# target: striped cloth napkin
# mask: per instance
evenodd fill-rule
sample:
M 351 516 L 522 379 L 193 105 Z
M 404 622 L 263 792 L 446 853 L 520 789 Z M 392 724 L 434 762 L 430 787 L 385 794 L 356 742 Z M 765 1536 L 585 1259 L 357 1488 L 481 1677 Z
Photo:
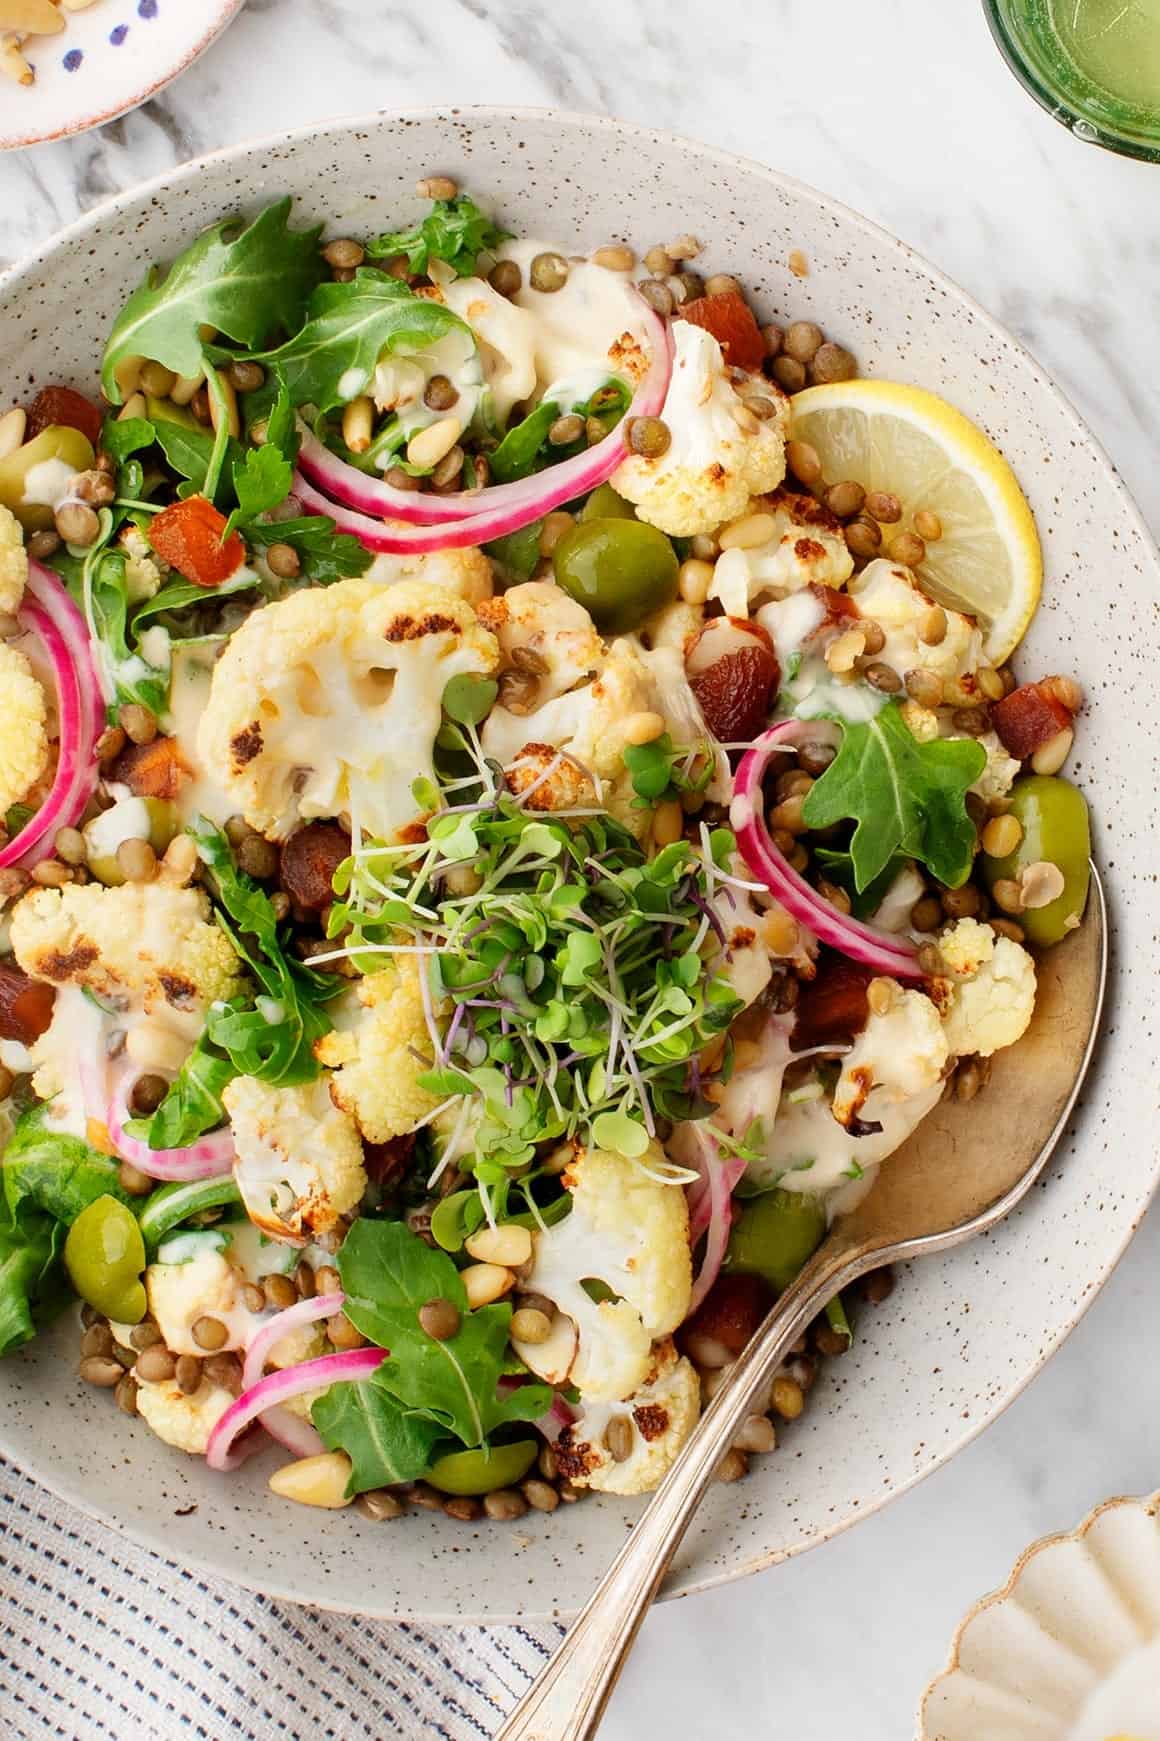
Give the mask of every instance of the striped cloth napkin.
M 275 1601 L 174 1566 L 91 1521 L 0 1459 L 0 1734 L 8 1741 L 332 1741 L 398 1736 L 417 1741 L 488 1741 L 564 1633 L 560 1626 L 434 1627 L 364 1620 Z

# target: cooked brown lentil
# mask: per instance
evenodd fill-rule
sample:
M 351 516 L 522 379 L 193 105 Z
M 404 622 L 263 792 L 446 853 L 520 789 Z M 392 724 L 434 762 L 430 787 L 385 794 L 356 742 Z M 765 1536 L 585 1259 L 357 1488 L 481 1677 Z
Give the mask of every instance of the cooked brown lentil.
M 483 1497 L 483 1509 L 487 1516 L 494 1521 L 513 1521 L 526 1515 L 528 1508 L 528 1503 L 524 1495 L 515 1489 L 506 1488 L 494 1490 Z
M 80 1377 L 86 1382 L 98 1388 L 112 1388 L 121 1381 L 123 1369 L 116 1357 L 95 1355 L 82 1358 L 78 1369 Z
M 913 568 L 917 567 L 926 559 L 926 546 L 922 539 L 912 532 L 902 532 L 890 543 L 889 556 L 895 562 Z
M 438 1341 L 450 1341 L 459 1331 L 462 1314 L 452 1301 L 442 1297 L 438 1297 L 427 1302 L 419 1308 L 418 1317 L 420 1325 L 427 1335 Z
M 266 1304 L 270 1309 L 282 1310 L 294 1305 L 299 1296 L 293 1281 L 286 1275 L 272 1274 L 263 1278 L 261 1285 Z
M 733 1441 L 733 1448 L 744 1453 L 757 1454 L 767 1454 L 776 1449 L 777 1439 L 775 1426 L 768 1416 L 763 1414 L 755 1414 L 748 1417 L 743 1423 Z
M 672 438 L 668 425 L 658 417 L 633 417 L 627 421 L 625 432 L 631 451 L 645 458 L 657 458 L 669 450 Z
M 462 1522 L 475 1521 L 480 1515 L 481 1509 L 480 1502 L 474 1498 L 467 1496 L 454 1495 L 443 1499 L 441 1508 L 446 1515 Z
M 523 1308 L 513 1314 L 510 1327 L 511 1337 L 515 1340 L 533 1345 L 542 1344 L 548 1340 L 552 1326 L 550 1317 L 540 1311 Z
M 359 242 L 351 238 L 336 238 L 327 244 L 322 250 L 323 257 L 330 266 L 343 269 L 357 269 L 365 260 L 365 250 Z
M 239 1394 L 242 1387 L 242 1364 L 238 1356 L 231 1352 L 219 1352 L 211 1355 L 204 1363 L 205 1375 L 212 1383 L 231 1392 L 235 1396 Z
M 990 730 L 991 722 L 989 712 L 984 706 L 955 708 L 951 716 L 951 723 L 955 731 L 964 733 L 973 737 L 981 737 Z
M 543 293 L 557 292 L 567 280 L 569 272 L 568 262 L 561 254 L 549 251 L 545 251 L 535 256 L 530 263 L 529 278 L 532 288 Z
M 814 1341 L 818 1352 L 827 1357 L 834 1358 L 840 1357 L 846 1353 L 851 1345 L 849 1339 L 843 1332 L 833 1329 L 827 1322 L 814 1326 Z
M 557 446 L 571 445 L 585 435 L 586 428 L 585 419 L 576 412 L 558 417 L 548 429 L 548 440 L 550 445 Z
M 810 321 L 795 321 L 786 328 L 783 341 L 784 354 L 803 365 L 812 362 L 824 342 L 824 334 L 819 326 Z
M 490 285 L 500 294 L 509 298 L 515 295 L 522 287 L 523 277 L 522 271 L 518 263 L 512 260 L 501 260 L 492 269 L 488 276 Z
M 924 932 L 933 932 L 941 927 L 944 917 L 941 902 L 936 896 L 927 895 L 920 898 L 913 906 L 910 913 L 910 922 L 914 929 Z
M 866 493 L 862 485 L 853 480 L 844 480 L 831 485 L 825 492 L 823 498 L 825 504 L 833 514 L 842 519 L 848 519 L 858 514 L 864 506 Z
M 663 277 L 639 280 L 636 288 L 644 301 L 656 313 L 664 317 L 669 317 L 674 313 L 675 299 Z
M 613 1460 L 618 1463 L 626 1461 L 632 1454 L 634 1443 L 633 1429 L 629 1420 L 624 1415 L 616 1415 L 609 1421 L 604 1434 L 604 1444 Z
M 781 352 L 784 341 L 784 330 L 778 325 L 772 323 L 761 327 L 761 335 L 765 346 L 766 356 L 771 359 L 775 357 Z
M 874 661 L 863 668 L 863 675 L 871 685 L 883 693 L 897 694 L 902 688 L 902 681 L 892 667 L 880 661 Z
M 900 500 L 894 493 L 882 491 L 873 491 L 868 493 L 866 500 L 866 511 L 877 521 L 882 524 L 893 524 L 901 519 L 902 507 Z
M 202 1315 L 193 1324 L 191 1330 L 192 1337 L 199 1347 L 209 1352 L 215 1352 L 221 1349 L 228 1338 L 227 1326 L 219 1319 L 211 1315 Z
M 266 562 L 272 573 L 279 578 L 292 579 L 297 577 L 301 570 L 301 559 L 297 550 L 289 544 L 282 542 L 275 542 L 267 547 L 265 555 Z
M 854 378 L 857 373 L 857 363 L 852 353 L 843 347 L 828 341 L 819 347 L 812 360 L 810 367 L 811 380 L 818 384 L 846 381 Z
M 255 1283 L 245 1282 L 242 1288 L 242 1296 L 244 1304 L 251 1313 L 256 1314 L 266 1311 L 267 1305 L 266 1297 L 261 1286 Z
M 139 1379 L 145 1382 L 157 1383 L 169 1381 L 174 1378 L 178 1359 L 162 1342 L 155 1342 L 139 1354 L 135 1370 Z
M 908 695 L 922 706 L 932 708 L 939 706 L 942 699 L 942 681 L 936 674 L 924 668 L 917 668 L 905 673 L 904 682 Z
M 364 1517 L 374 1522 L 395 1520 L 404 1514 L 406 1508 L 401 1498 L 386 1489 L 372 1489 L 359 1494 L 354 1501 L 354 1508 Z
M 560 1502 L 560 1497 L 554 1486 L 547 1481 L 532 1477 L 522 1481 L 520 1490 L 531 1508 L 539 1512 L 550 1513 L 556 1510 Z
M 44 529 L 32 533 L 27 540 L 27 554 L 37 561 L 46 561 L 60 549 L 62 540 L 58 532 Z
M 161 1331 L 158 1326 L 153 1320 L 146 1318 L 134 1326 L 130 1332 L 129 1339 L 131 1346 L 140 1353 L 163 1340 Z
M 632 249 L 622 243 L 613 243 L 597 248 L 592 255 L 593 263 L 609 270 L 618 271 L 631 271 L 636 262 L 636 257 Z
M 202 1381 L 202 1361 L 196 1356 L 189 1354 L 182 1354 L 177 1359 L 173 1377 L 183 1394 L 192 1395 L 198 1390 Z
M 137 1395 L 138 1387 L 135 1378 L 126 1372 L 114 1388 L 114 1399 L 118 1408 L 127 1415 L 132 1416 L 137 1413 Z
M 716 1481 L 725 1484 L 731 1484 L 743 1478 L 748 1472 L 748 1458 L 744 1452 L 732 1447 L 721 1460 L 714 1477 Z
M 876 522 L 864 514 L 859 514 L 847 524 L 844 531 L 845 541 L 850 554 L 856 558 L 867 560 L 876 556 L 881 546 L 881 532 Z
M 297 1264 L 294 1274 L 294 1281 L 296 1293 L 299 1298 L 311 1298 L 315 1296 L 317 1290 L 315 1270 L 304 1258 Z
M 111 1354 L 114 1342 L 113 1334 L 107 1324 L 101 1323 L 92 1325 L 85 1329 L 80 1341 L 80 1352 L 82 1357 L 107 1357 Z
M 955 889 L 945 889 L 941 891 L 940 898 L 944 912 L 949 919 L 955 920 L 967 917 L 977 917 L 981 902 L 981 894 L 977 887 L 968 882 Z
M 1025 941 L 1025 933 L 1022 927 L 1007 918 L 991 917 L 989 923 L 996 934 L 1022 945 Z
M 791 394 L 801 391 L 806 383 L 806 366 L 793 357 L 782 352 L 772 359 L 771 372 L 774 378 L 784 391 Z

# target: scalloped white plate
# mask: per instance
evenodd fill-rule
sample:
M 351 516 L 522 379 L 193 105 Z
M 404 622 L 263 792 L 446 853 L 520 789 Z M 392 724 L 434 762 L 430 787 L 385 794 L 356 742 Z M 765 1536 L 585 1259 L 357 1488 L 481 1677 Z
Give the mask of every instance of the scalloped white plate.
M 239 12 L 245 0 L 96 0 L 88 10 L 68 15 L 65 29 L 56 35 L 30 38 L 22 51 L 37 75 L 32 86 L 19 86 L 0 76 L 0 149 L 12 149 L 54 140 L 113 120 L 157 94 L 197 59 Z
M 1146 1499 L 1116 1498 L 1098 1507 L 1070 1534 L 1046 1538 L 1027 1548 L 1003 1589 L 980 1600 L 962 1623 L 953 1642 L 948 1666 L 926 1691 L 921 1707 L 919 1741 L 1160 1741 L 1160 1491 Z

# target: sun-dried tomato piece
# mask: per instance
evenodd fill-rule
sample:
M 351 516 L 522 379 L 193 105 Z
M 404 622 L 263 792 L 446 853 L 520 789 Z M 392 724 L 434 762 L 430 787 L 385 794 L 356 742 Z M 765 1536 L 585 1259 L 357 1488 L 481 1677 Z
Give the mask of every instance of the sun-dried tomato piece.
M 765 344 L 755 316 L 743 297 L 735 291 L 720 295 L 699 297 L 686 302 L 677 311 L 679 316 L 709 332 L 720 343 L 726 364 L 752 372 L 760 370 L 765 356 Z
M 24 440 L 30 441 L 47 428 L 57 426 L 72 427 L 82 432 L 95 449 L 99 444 L 103 420 L 100 409 L 82 394 L 66 386 L 53 386 L 40 390 L 28 411 Z
M 720 1343 L 733 1354 L 740 1354 L 768 1312 L 774 1298 L 773 1291 L 763 1277 L 752 1274 L 733 1274 L 719 1276 L 692 1318 L 684 1326 L 682 1338 L 699 1335 L 711 1338 Z
M 0 963 L 0 1038 L 30 1046 L 47 1030 L 52 1020 L 56 992 L 53 986 L 32 979 L 16 966 Z
M 176 799 L 190 771 L 182 761 L 177 739 L 160 735 L 148 744 L 128 743 L 111 764 L 106 778 L 128 785 L 134 796 L 170 800 Z
M 766 721 L 780 678 L 780 666 L 768 633 L 758 624 L 738 619 L 721 617 L 707 622 L 688 653 L 686 665 L 690 686 L 704 714 L 709 730 L 722 742 L 750 741 L 759 733 Z
M 1023 761 L 1073 723 L 1073 715 L 1046 686 L 1040 683 L 1030 683 L 1021 686 L 991 706 L 991 716 L 996 732 L 1009 754 Z
M 297 906 L 310 914 L 321 912 L 333 899 L 333 877 L 339 865 L 351 854 L 351 840 L 346 831 L 333 821 L 310 822 L 295 831 L 284 843 L 281 851 L 280 884 Z
M 816 1045 L 843 1044 L 851 1040 L 866 1027 L 869 1016 L 867 988 L 875 974 L 873 969 L 832 954 L 824 954 L 820 960 L 818 972 L 814 980 L 801 984 L 796 1010 L 796 1021 L 791 1041 L 794 1050 L 801 1051 Z
M 195 495 L 170 505 L 152 519 L 148 536 L 154 550 L 189 581 L 201 587 L 214 588 L 230 577 L 245 560 L 245 548 L 241 536 L 235 532 L 223 543 L 222 536 L 226 523 L 225 517 L 203 496 Z

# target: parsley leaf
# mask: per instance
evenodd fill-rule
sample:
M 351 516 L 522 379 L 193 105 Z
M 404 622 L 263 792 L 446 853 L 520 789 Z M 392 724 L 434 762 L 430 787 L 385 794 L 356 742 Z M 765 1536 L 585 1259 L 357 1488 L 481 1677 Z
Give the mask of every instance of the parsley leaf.
M 537 1419 L 551 1404 L 551 1391 L 542 1384 L 522 1384 L 501 1395 L 497 1383 L 504 1373 L 511 1309 L 506 1303 L 470 1310 L 460 1273 L 446 1252 L 433 1250 L 401 1222 L 356 1220 L 337 1257 L 348 1317 L 366 1337 L 391 1350 L 373 1378 L 409 1412 L 421 1414 L 471 1447 L 482 1445 L 493 1430 L 511 1421 Z M 449 1300 L 462 1314 L 456 1335 L 442 1341 L 429 1336 L 418 1321 L 419 1308 L 435 1297 Z
M 247 450 L 241 462 L 235 461 L 232 470 L 233 485 L 238 504 L 229 517 L 221 535 L 223 543 L 240 524 L 248 532 L 245 524 L 281 504 L 289 493 L 293 479 L 293 467 L 276 445 L 268 444 Z
M 821 829 L 848 818 L 857 822 L 850 845 L 856 889 L 861 893 L 886 867 L 897 852 L 922 861 L 943 884 L 957 888 L 969 877 L 977 832 L 965 806 L 966 792 L 986 766 L 986 750 L 976 739 L 919 741 L 911 734 L 898 704 L 889 703 L 867 722 L 846 725 L 838 755 L 807 795 L 802 814 L 809 829 Z
M 205 230 L 165 271 L 154 267 L 128 300 L 113 327 L 102 364 L 102 388 L 110 403 L 120 404 L 124 398 L 117 368 L 131 356 L 152 359 L 185 376 L 195 376 L 204 365 L 204 345 L 199 329 L 206 324 L 249 350 L 259 346 L 280 328 L 291 332 L 300 325 L 307 296 L 326 270 L 318 249 L 319 227 L 294 231 L 287 226 L 291 203 L 287 196 L 266 208 L 250 225 L 229 217 Z
M 250 523 L 244 528 L 245 536 L 251 545 L 266 547 L 274 543 L 290 544 L 297 552 L 302 564 L 302 574 L 307 581 L 316 584 L 327 584 L 339 579 L 363 574 L 374 560 L 374 555 L 354 535 L 337 532 L 332 518 L 320 515 L 300 517 L 289 520 Z
M 446 306 L 415 296 L 405 284 L 376 270 L 361 267 L 352 281 L 321 283 L 311 296 L 307 322 L 284 345 L 257 355 L 256 360 L 281 371 L 293 405 L 310 403 L 323 413 L 364 393 L 383 351 L 423 351 L 452 331 L 461 333 L 472 351 L 476 342 L 470 327 Z
M 434 1444 L 445 1435 L 443 1427 L 433 1419 L 410 1412 L 373 1376 L 365 1381 L 333 1384 L 314 1404 L 310 1414 L 327 1448 L 345 1450 L 353 1465 L 347 1490 L 348 1495 L 414 1480 L 431 1466 Z
M 385 233 L 368 243 L 367 254 L 373 258 L 393 257 L 405 253 L 412 273 L 426 273 L 431 259 L 441 260 L 451 266 L 457 276 L 470 276 L 476 272 L 480 252 L 493 252 L 510 233 L 500 228 L 480 210 L 468 195 L 460 194 L 448 201 L 436 201 L 427 217 L 409 229 Z

